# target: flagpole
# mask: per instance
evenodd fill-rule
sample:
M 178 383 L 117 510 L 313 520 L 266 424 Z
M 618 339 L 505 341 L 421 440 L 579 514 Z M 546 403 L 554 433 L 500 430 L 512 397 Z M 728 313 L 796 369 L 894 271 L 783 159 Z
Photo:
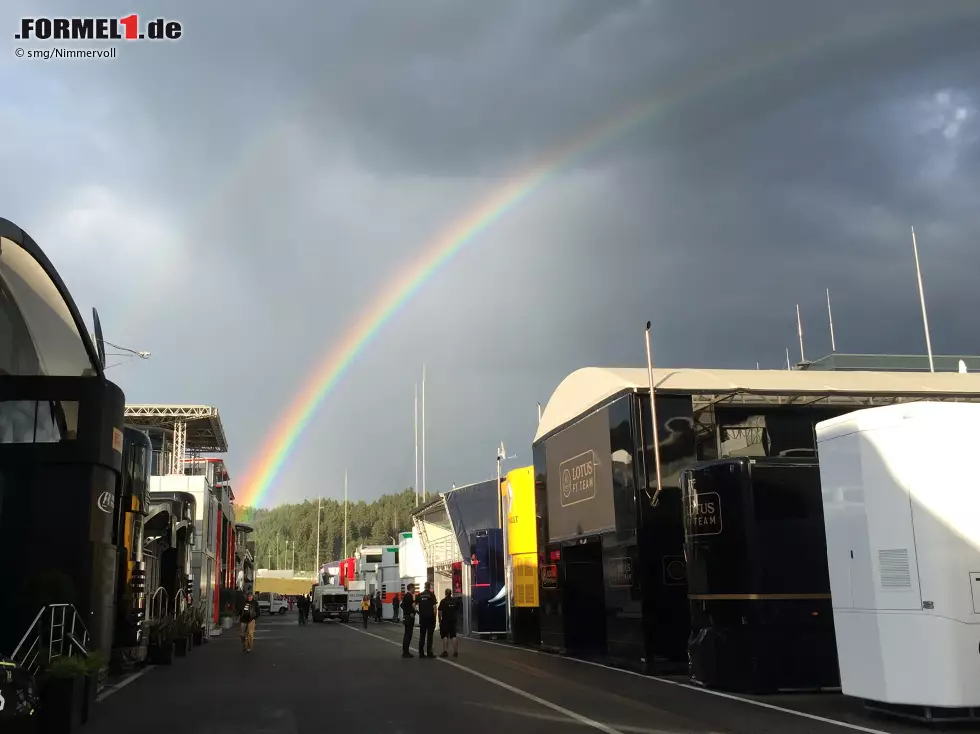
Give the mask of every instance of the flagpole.
M 836 353 L 836 348 L 833 324 L 829 287 L 826 291 L 829 323 L 831 344 L 832 353 Z
M 319 570 L 320 566 L 319 562 L 320 544 L 320 520 L 322 503 L 322 499 L 318 495 L 317 533 L 316 538 L 316 555 L 314 573 L 315 579 L 319 582 Z
M 426 458 L 426 432 L 425 409 L 425 377 L 426 369 L 423 363 L 421 398 L 422 396 L 421 409 L 421 473 L 422 495 L 422 501 L 425 502 L 427 498 L 425 456 Z
M 348 539 L 348 472 L 345 468 L 344 487 L 344 548 L 342 554 L 346 559 Z
M 420 502 L 419 469 L 419 444 L 418 421 L 418 383 L 415 384 L 414 409 L 414 456 L 415 468 L 414 489 L 416 497 L 416 507 L 418 507 Z
M 797 304 L 796 307 L 797 322 L 798 328 L 798 335 L 801 353 L 801 363 L 805 363 L 804 344 L 803 339 L 802 324 L 801 320 L 799 304 Z
M 935 372 L 927 314 L 921 273 L 914 227 L 912 227 L 911 231 L 917 279 L 923 322 L 930 372 Z
M 651 322 L 647 321 L 645 336 L 650 398 L 650 407 L 652 427 L 652 437 L 654 452 L 654 459 L 657 488 L 651 502 L 653 506 L 657 505 L 662 486 L 659 443 L 659 435 L 658 420 L 656 410 L 655 388 L 650 339 Z

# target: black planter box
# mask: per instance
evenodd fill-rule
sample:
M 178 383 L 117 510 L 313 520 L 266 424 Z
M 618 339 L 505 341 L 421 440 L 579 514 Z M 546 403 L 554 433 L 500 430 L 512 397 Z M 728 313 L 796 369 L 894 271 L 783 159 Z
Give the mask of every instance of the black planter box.
M 187 638 L 181 637 L 176 639 L 174 644 L 175 648 L 175 652 L 178 657 L 182 657 L 186 656 L 188 651 Z
M 91 721 L 94 717 L 96 705 L 96 701 L 100 688 L 99 684 L 100 676 L 98 672 L 90 674 L 84 678 L 84 688 L 82 718 L 83 724 Z
M 175 643 L 172 641 L 167 643 L 151 645 L 149 649 L 149 656 L 152 663 L 160 665 L 172 665 L 175 652 Z
M 195 646 L 199 646 L 203 645 L 204 639 L 204 630 L 198 630 L 193 633 L 193 643 Z
M 38 733 L 43 734 L 67 734 L 81 727 L 83 720 L 84 701 L 86 684 L 84 676 L 74 678 L 56 678 L 45 681 L 40 688 L 40 704 L 38 714 Z

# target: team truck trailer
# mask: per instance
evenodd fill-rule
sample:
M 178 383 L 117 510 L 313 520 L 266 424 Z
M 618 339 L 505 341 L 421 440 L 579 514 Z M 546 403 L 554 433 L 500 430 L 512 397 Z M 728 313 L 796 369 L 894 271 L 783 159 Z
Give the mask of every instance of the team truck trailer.
M 803 457 L 741 457 L 703 462 L 682 473 L 682 493 L 691 629 L 688 648 L 692 680 L 704 686 L 753 693 L 769 693 L 788 690 L 836 688 L 839 684 L 819 471 L 815 456 Z
M 958 458 L 972 456 L 980 444 L 980 405 L 970 403 L 918 402 L 861 410 L 816 424 L 833 615 L 843 694 L 863 699 L 867 708 L 929 721 L 977 718 L 980 701 L 980 522 L 980 477 Z
M 357 578 L 366 583 L 365 593 L 373 597 L 381 591 L 383 606 L 383 619 L 392 619 L 391 598 L 400 588 L 399 563 L 399 546 L 374 545 L 360 547 L 355 554 L 357 561 Z

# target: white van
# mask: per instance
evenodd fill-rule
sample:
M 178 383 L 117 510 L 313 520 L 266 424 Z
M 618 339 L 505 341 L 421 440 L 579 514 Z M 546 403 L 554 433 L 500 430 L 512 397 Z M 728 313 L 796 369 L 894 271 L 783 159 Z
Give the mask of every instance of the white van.
M 345 623 L 349 621 L 348 596 L 344 587 L 337 585 L 321 585 L 314 588 L 311 612 L 313 621 L 318 623 L 326 619 L 336 618 Z
M 286 614 L 289 608 L 288 602 L 282 595 L 272 592 L 260 592 L 256 596 L 261 614 Z

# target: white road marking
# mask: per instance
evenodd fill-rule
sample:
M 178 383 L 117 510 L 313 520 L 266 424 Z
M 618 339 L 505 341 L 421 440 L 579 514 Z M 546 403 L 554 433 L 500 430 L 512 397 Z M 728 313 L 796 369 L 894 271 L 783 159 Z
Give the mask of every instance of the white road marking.
M 843 721 L 820 716 L 763 702 L 756 700 L 659 677 L 646 675 L 629 670 L 614 667 L 591 661 L 565 656 L 560 656 L 529 648 L 472 637 L 464 638 L 482 643 L 530 653 L 555 657 L 560 659 L 601 668 L 615 672 L 625 674 L 660 683 L 683 688 L 705 694 L 736 701 L 824 723 L 870 734 L 891 734 L 883 730 L 874 729 Z
M 599 730 L 608 734 L 623 734 L 623 733 L 601 722 L 589 718 L 517 688 L 497 679 L 461 665 L 446 659 L 438 658 L 440 662 L 450 665 L 459 670 L 475 676 L 479 678 L 552 710 L 580 723 Z M 349 627 L 353 630 L 395 646 L 400 647 L 400 643 L 385 637 L 360 629 Z
M 149 665 L 144 667 L 122 680 L 118 683 L 98 695 L 96 702 L 100 702 L 134 681 L 151 670 L 155 666 Z

